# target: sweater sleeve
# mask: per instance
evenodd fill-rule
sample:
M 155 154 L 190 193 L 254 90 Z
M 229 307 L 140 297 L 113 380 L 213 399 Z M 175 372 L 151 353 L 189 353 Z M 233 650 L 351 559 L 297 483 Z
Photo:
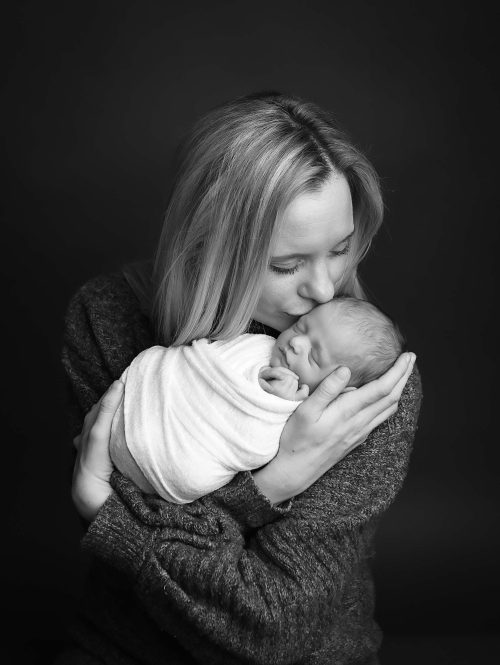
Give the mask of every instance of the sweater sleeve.
M 368 556 L 366 531 L 393 500 L 404 479 L 417 421 L 421 393 L 420 380 L 416 368 L 403 394 L 397 414 L 372 433 L 368 442 L 345 458 L 292 503 L 282 508 L 273 507 L 254 485 L 251 473 L 240 473 L 225 487 L 188 505 L 176 505 L 141 493 L 133 484 L 116 472 L 111 479 L 114 490 L 91 525 L 84 539 L 84 548 L 107 565 L 122 572 L 132 586 L 140 603 L 161 629 L 173 636 L 202 663 L 266 663 L 272 659 L 275 664 L 298 662 L 322 648 L 332 622 L 341 621 L 340 607 L 349 591 L 349 582 L 361 560 Z M 74 313 L 69 322 L 64 361 L 81 409 L 89 406 L 87 395 L 94 397 L 114 376 L 95 327 L 89 326 L 81 343 L 82 329 L 76 334 Z M 80 298 L 79 322 L 92 320 Z M 97 372 L 89 370 L 97 363 Z
M 62 358 L 69 389 L 70 426 L 73 436 L 81 431 L 84 416 L 91 407 L 140 352 L 154 344 L 149 322 L 141 311 L 137 300 L 123 277 L 116 274 L 94 279 L 83 286 L 71 300 L 66 314 Z M 276 507 L 259 491 L 253 480 L 252 473 L 238 473 L 227 490 L 215 495 L 243 526 L 251 528 L 274 520 L 290 511 L 291 501 Z

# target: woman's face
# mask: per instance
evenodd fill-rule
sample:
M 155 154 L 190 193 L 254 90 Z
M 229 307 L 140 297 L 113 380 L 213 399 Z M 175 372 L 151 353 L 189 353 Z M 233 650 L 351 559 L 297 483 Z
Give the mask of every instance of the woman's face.
M 304 193 L 294 198 L 285 211 L 283 221 L 274 243 L 271 260 L 265 278 L 259 301 L 253 315 L 254 319 L 282 332 L 300 317 L 318 305 L 332 299 L 344 273 L 347 261 L 351 237 L 354 230 L 351 194 L 346 178 L 340 174 L 334 174 L 318 191 Z

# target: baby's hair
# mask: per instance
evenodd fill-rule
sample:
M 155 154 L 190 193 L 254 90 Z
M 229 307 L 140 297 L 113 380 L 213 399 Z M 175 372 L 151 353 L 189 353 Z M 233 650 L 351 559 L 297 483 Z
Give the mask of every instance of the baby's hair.
M 351 372 L 350 386 L 359 387 L 364 384 L 379 377 L 389 369 L 406 347 L 405 339 L 396 323 L 384 312 L 368 301 L 348 296 L 338 296 L 330 302 L 336 306 L 335 315 L 343 318 L 352 325 L 359 335 L 363 345 L 362 353 L 358 355 L 347 364 Z

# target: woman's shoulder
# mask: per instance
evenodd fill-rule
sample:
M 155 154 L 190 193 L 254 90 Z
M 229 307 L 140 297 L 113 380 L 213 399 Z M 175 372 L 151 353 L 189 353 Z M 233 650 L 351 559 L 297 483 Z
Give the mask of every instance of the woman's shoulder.
M 65 317 L 65 332 L 64 336 L 65 346 L 73 350 L 81 357 L 99 359 L 112 369 L 112 375 L 119 375 L 137 354 L 154 344 L 152 324 L 123 271 L 116 271 L 106 274 L 102 274 L 87 281 L 78 289 L 71 299 Z
M 412 373 L 409 377 L 400 399 L 398 412 L 385 423 L 389 434 L 394 434 L 404 432 L 414 435 L 417 428 L 422 399 L 423 395 L 421 375 L 419 369 L 415 363 Z
M 90 279 L 81 285 L 71 299 L 70 305 L 79 310 L 83 309 L 98 316 L 105 316 L 109 313 L 132 312 L 141 310 L 139 301 L 123 271 L 118 271 L 99 275 Z
M 97 317 L 112 315 L 141 315 L 149 321 L 144 295 L 151 280 L 151 267 L 149 262 L 144 262 L 127 265 L 116 271 L 99 275 L 88 280 L 78 289 L 71 300 L 70 307 L 75 305 L 77 310 L 83 309 Z

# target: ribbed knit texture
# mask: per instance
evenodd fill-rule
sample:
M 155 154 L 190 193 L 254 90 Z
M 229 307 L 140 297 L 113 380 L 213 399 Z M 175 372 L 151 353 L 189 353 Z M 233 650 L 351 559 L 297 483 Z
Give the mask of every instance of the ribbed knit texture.
M 374 663 L 382 634 L 373 620 L 374 596 L 369 566 L 376 523 L 400 489 L 406 473 L 421 400 L 421 381 L 415 368 L 404 391 L 397 414 L 374 431 L 366 443 L 346 457 L 305 492 L 281 507 L 273 507 L 257 489 L 249 472 L 239 473 L 230 484 L 191 504 L 176 505 L 142 493 L 116 471 L 111 478 L 114 491 L 88 529 L 82 544 L 93 560 L 80 613 L 72 629 L 76 647 L 58 660 L 58 665 L 108 664 L 119 665 L 257 664 L 356 665 Z M 154 344 L 150 324 L 124 278 L 118 274 L 92 280 L 74 296 L 67 313 L 63 362 L 70 382 L 72 401 L 71 420 L 74 433 L 79 432 L 84 414 L 140 351 Z M 256 323 L 248 332 L 270 333 Z

